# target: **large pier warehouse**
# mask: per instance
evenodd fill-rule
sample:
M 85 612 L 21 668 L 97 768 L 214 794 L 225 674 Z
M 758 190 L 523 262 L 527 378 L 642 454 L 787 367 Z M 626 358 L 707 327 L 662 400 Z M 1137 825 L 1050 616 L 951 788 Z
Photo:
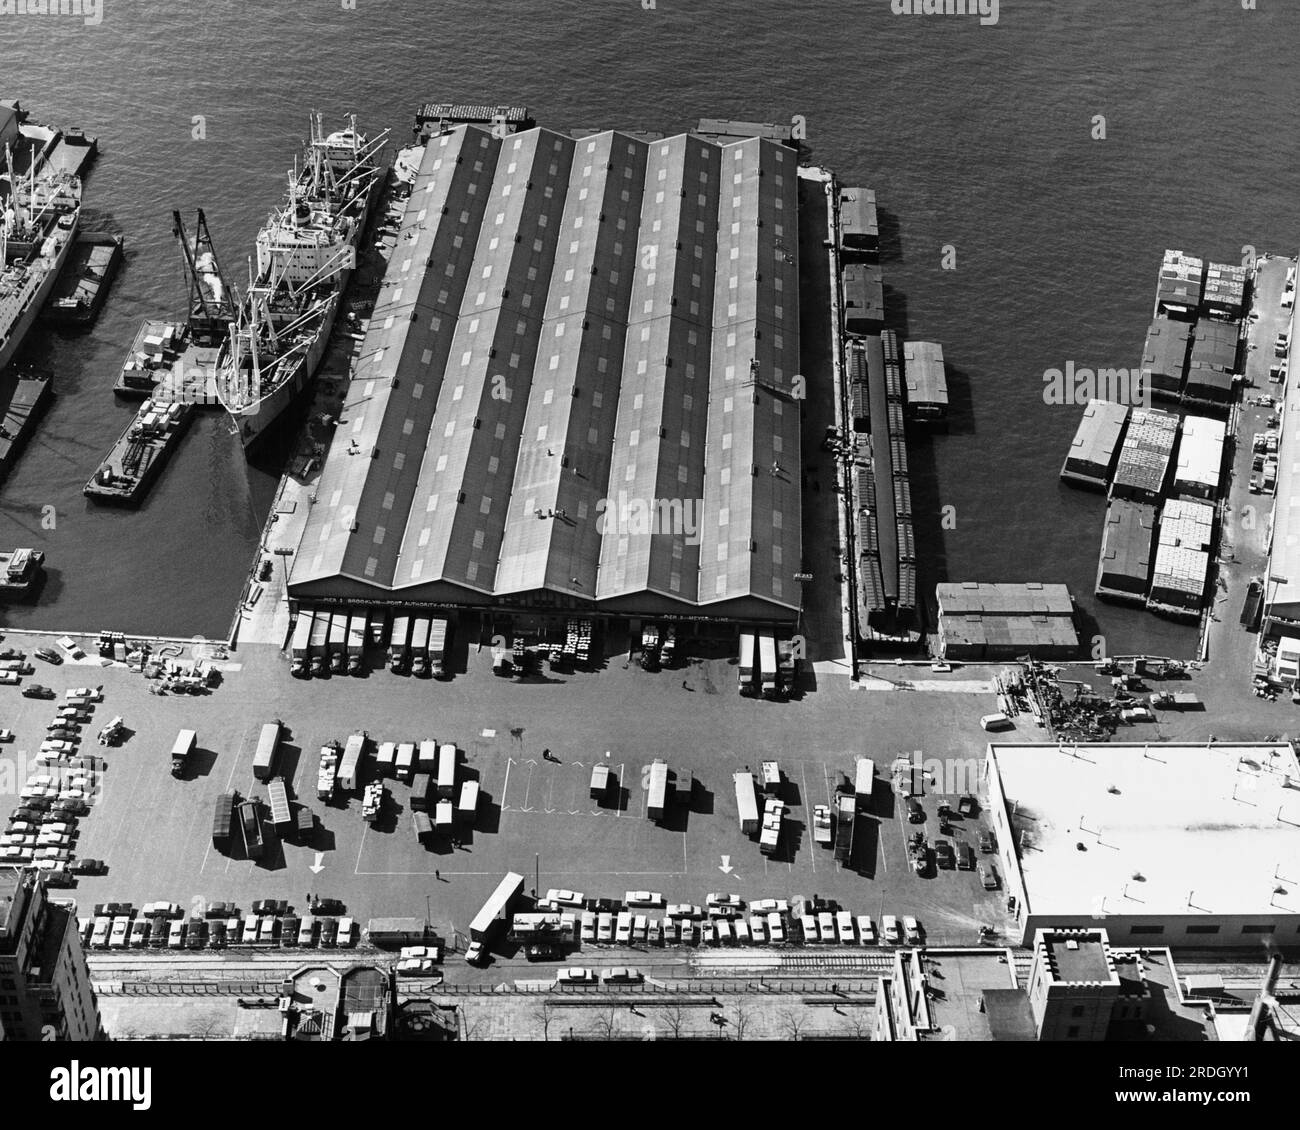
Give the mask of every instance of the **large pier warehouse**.
M 429 139 L 407 201 L 401 227 L 290 575 L 289 596 L 307 606 L 386 605 L 793 624 L 800 610 L 801 526 L 797 153 L 760 137 L 720 144 L 690 133 L 655 141 L 609 132 L 577 138 L 538 128 L 501 137 L 475 125 L 460 125 Z

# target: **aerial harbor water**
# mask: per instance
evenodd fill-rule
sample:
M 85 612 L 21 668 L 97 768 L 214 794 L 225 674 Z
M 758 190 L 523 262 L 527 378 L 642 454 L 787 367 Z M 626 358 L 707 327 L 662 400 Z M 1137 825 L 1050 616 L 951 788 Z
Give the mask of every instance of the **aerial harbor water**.
M 96 507 L 81 490 L 138 405 L 113 399 L 111 388 L 141 318 L 183 314 L 186 288 L 169 212 L 203 207 L 228 273 L 241 279 L 256 231 L 284 193 L 284 170 L 317 108 L 332 122 L 354 112 L 363 128 L 405 139 L 415 105 L 432 97 L 528 104 L 540 123 L 685 129 L 703 115 L 806 121 L 810 155 L 878 193 L 890 317 L 913 337 L 944 342 L 953 403 L 950 430 L 918 443 L 911 458 L 923 586 L 948 579 L 1065 581 L 1111 649 L 1190 654 L 1195 630 L 1093 600 L 1094 545 L 1106 503 L 1063 487 L 1056 475 L 1082 405 L 1045 406 L 1042 373 L 1053 368 L 1138 364 L 1156 267 L 1166 246 L 1226 262 L 1240 261 L 1242 245 L 1293 253 L 1289 176 L 1300 156 L 1290 117 L 1295 84 L 1277 14 L 1198 0 L 1169 22 L 1166 4 L 1004 5 L 997 27 L 970 20 L 927 20 L 923 36 L 883 1 L 806 10 L 769 0 L 712 4 L 709 18 L 743 35 L 745 52 L 722 52 L 683 14 L 631 4 L 583 6 L 583 34 L 542 31 L 517 0 L 497 6 L 490 21 L 465 0 L 442 4 L 438 20 L 457 34 L 394 38 L 391 26 L 420 26 L 420 0 L 391 0 L 381 20 L 321 5 L 319 44 L 286 52 L 306 35 L 300 7 L 212 8 L 201 22 L 182 6 L 109 6 L 99 27 L 72 20 L 0 21 L 5 90 L 46 121 L 79 126 L 100 139 L 100 158 L 86 182 L 84 225 L 124 233 L 127 257 L 92 331 L 40 328 L 28 342 L 29 359 L 54 370 L 57 399 L 0 493 L 0 545 L 43 549 L 49 579 L 38 603 L 0 606 L 0 624 L 177 635 L 224 635 L 275 492 L 278 452 L 268 449 L 249 465 L 223 413 L 201 411 L 142 508 L 132 512 Z M 122 83 L 122 67 L 145 55 L 151 64 Z M 1223 99 L 1214 75 L 1231 75 L 1236 97 Z M 667 59 L 677 81 L 662 82 Z

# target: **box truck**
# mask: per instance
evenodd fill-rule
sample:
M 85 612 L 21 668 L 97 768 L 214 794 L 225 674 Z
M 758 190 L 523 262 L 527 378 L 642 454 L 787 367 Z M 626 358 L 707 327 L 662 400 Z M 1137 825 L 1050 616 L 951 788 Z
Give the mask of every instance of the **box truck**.
M 299 615 L 294 628 L 291 645 L 291 675 L 301 678 L 307 676 L 310 653 L 311 636 L 314 623 L 313 613 L 303 610 Z
M 647 817 L 656 822 L 662 821 L 668 805 L 668 766 L 662 759 L 655 759 L 649 767 L 648 782 Z
M 415 749 L 414 743 L 405 742 L 397 744 L 395 767 L 394 771 L 397 779 L 404 782 L 410 782 L 414 771 Z
M 429 665 L 428 648 L 431 626 L 430 617 L 415 617 L 412 623 L 410 645 L 410 654 L 411 674 L 423 678 L 429 674 Z
M 352 614 L 348 620 L 347 635 L 347 672 L 351 675 L 359 674 L 363 663 L 366 640 L 366 622 L 364 614 Z
M 265 781 L 274 776 L 275 763 L 282 732 L 282 724 L 279 720 L 262 725 L 260 729 L 253 761 L 253 775 L 258 780 Z
M 196 732 L 192 730 L 180 730 L 175 740 L 171 753 L 171 773 L 173 777 L 179 778 L 183 776 L 196 747 Z
M 309 668 L 310 674 L 315 676 L 323 674 L 327 665 L 328 636 L 330 623 L 330 617 L 327 613 L 317 612 L 313 615 L 309 649 Z
M 428 653 L 432 676 L 436 678 L 442 678 L 446 670 L 446 650 L 448 631 L 448 622 L 442 618 L 432 618 L 428 646 Z
M 777 696 L 776 650 L 774 637 L 768 634 L 763 634 L 758 638 L 759 656 L 759 675 L 762 694 L 764 698 L 772 699 Z
M 478 781 L 466 780 L 461 787 L 459 800 L 456 810 L 456 818 L 464 825 L 471 828 L 475 826 L 480 788 Z
M 449 800 L 454 796 L 457 761 L 457 749 L 454 743 L 444 743 L 439 747 L 437 777 L 437 793 L 440 798 Z
M 872 759 L 860 756 L 856 761 L 855 792 L 856 799 L 860 810 L 869 811 L 874 790 L 875 770 L 875 765 Z
M 410 630 L 410 617 L 405 615 L 394 616 L 389 645 L 389 669 L 395 673 L 403 673 L 409 669 L 409 657 L 408 650 Z
M 745 835 L 752 835 L 759 830 L 759 821 L 755 783 L 752 773 L 739 772 L 734 775 L 735 790 L 740 828 Z
M 434 780 L 428 773 L 416 773 L 412 779 L 410 800 L 412 811 L 417 812 L 427 811 Z
M 346 791 L 354 791 L 358 786 L 360 774 L 360 762 L 365 750 L 366 737 L 362 734 L 353 734 L 347 740 L 338 773 L 338 787 Z
M 343 613 L 333 613 L 330 622 L 328 644 L 330 670 L 335 673 L 341 673 L 345 670 L 346 658 L 347 630 L 347 616 Z
M 213 845 L 219 849 L 228 848 L 234 822 L 234 813 L 237 797 L 234 792 L 226 792 L 219 795 L 215 802 L 212 832 Z
M 738 691 L 743 695 L 753 694 L 755 690 L 754 679 L 755 655 L 755 636 L 751 633 L 741 633 L 740 638 L 739 666 L 738 675 Z

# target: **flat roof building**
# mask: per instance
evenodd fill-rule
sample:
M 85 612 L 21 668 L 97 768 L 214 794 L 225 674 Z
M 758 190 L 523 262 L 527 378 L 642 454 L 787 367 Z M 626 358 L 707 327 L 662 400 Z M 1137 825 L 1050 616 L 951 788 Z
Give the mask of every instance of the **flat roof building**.
M 80 937 L 75 903 L 49 899 L 45 883 L 37 871 L 0 865 L 0 1034 L 9 1041 L 92 1041 L 102 1037 L 98 1006 Z
M 1236 324 L 1208 319 L 1202 319 L 1195 324 L 1192 334 L 1192 342 L 1189 365 L 1189 375 L 1192 370 L 1203 368 L 1229 374 L 1236 373 L 1239 330 Z
M 1158 539 L 1148 603 L 1149 608 L 1182 616 L 1197 615 L 1204 602 L 1210 563 L 1209 553 L 1214 539 L 1215 509 L 1208 503 L 1185 499 L 1171 499 L 1165 503 L 1160 516 Z
M 1222 473 L 1226 428 L 1225 422 L 1206 417 L 1189 415 L 1183 418 L 1172 487 L 1175 493 L 1196 498 L 1214 500 L 1218 495 Z
M 1106 490 L 1114 472 L 1129 415 L 1128 406 L 1102 400 L 1089 400 L 1061 471 L 1061 478 L 1069 484 L 1091 489 Z
M 1110 937 L 1129 945 L 1260 946 L 1270 941 L 1291 946 L 1300 929 L 1300 894 L 1288 883 L 1279 894 L 1278 861 L 1294 859 L 1300 849 L 1300 767 L 1290 743 L 1214 743 L 992 744 L 988 748 L 986 768 L 989 814 L 995 830 L 1007 894 L 1013 898 L 1023 944 L 1030 945 L 1038 930 L 1094 929 L 1103 923 Z
M 942 344 L 927 342 L 904 342 L 903 355 L 907 405 L 912 416 L 921 421 L 940 421 L 947 417 L 949 398 Z
M 1095 592 L 1099 597 L 1144 603 L 1150 586 L 1153 547 L 1155 543 L 1156 510 L 1153 505 L 1114 498 L 1108 505 Z
M 1074 617 L 1074 604 L 1066 585 L 1033 583 L 1015 584 L 962 583 L 944 582 L 935 586 L 939 613 L 938 643 L 940 654 L 949 659 L 969 660 L 1014 658 L 1028 653 L 1040 658 L 1067 658 L 1078 654 L 1079 642 Z
M 1150 324 L 1144 346 L 1141 371 L 1143 387 L 1150 389 L 1152 395 L 1176 399 L 1181 392 L 1187 369 L 1192 327 L 1190 323 L 1162 316 L 1154 319 Z
M 432 137 L 423 152 L 399 233 L 290 575 L 289 594 L 295 600 L 535 609 L 771 621 L 798 616 L 801 543 L 800 413 L 792 392 L 799 365 L 798 154 L 781 144 L 757 138 L 720 146 L 687 133 L 652 143 L 612 131 L 575 138 L 536 127 L 500 138 L 471 124 Z

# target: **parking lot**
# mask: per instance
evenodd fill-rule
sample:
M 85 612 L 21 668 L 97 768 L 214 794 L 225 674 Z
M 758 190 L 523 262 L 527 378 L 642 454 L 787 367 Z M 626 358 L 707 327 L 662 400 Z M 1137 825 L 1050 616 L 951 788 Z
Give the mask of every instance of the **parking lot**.
M 979 924 L 1001 921 L 1000 893 L 983 891 L 973 872 L 933 870 L 921 878 L 908 869 L 906 816 L 886 779 L 878 784 L 871 811 L 859 819 L 850 868 L 810 841 L 811 805 L 824 802 L 858 755 L 872 756 L 883 779 L 893 758 L 909 750 L 976 766 L 986 743 L 977 721 L 991 701 L 984 694 L 850 690 L 847 679 L 828 678 L 800 701 L 777 703 L 739 698 L 731 665 L 712 660 L 653 674 L 614 661 L 606 670 L 516 682 L 492 677 L 487 654 L 471 650 L 469 672 L 447 683 L 404 678 L 377 669 L 366 676 L 295 681 L 276 648 L 243 648 L 213 694 L 200 697 L 154 696 L 140 675 L 119 667 L 42 667 L 33 678 L 56 688 L 103 683 L 105 698 L 87 732 L 120 713 L 130 733 L 125 745 L 108 749 L 100 799 L 80 825 L 76 854 L 108 861 L 108 875 L 81 878 L 69 894 L 81 903 L 167 899 L 195 908 L 224 899 L 245 907 L 257 898 L 284 898 L 301 911 L 309 891 L 342 898 L 354 918 L 427 914 L 448 935 L 465 927 L 504 870 L 524 873 L 527 888 L 567 887 L 614 898 L 633 888 L 653 888 L 671 901 L 700 903 L 709 891 L 733 891 L 747 898 L 821 894 L 855 913 L 916 915 L 935 942 L 973 941 Z M 392 781 L 384 813 L 373 827 L 361 821 L 359 795 L 327 806 L 314 796 L 319 747 L 363 729 L 375 740 L 454 741 L 461 751 L 460 779 L 476 775 L 482 787 L 478 820 L 458 847 L 444 839 L 427 849 L 414 838 L 408 786 Z M 224 790 L 267 797 L 250 770 L 258 722 L 282 718 L 288 733 L 279 764 L 292 796 L 315 811 L 316 831 L 309 843 L 280 842 L 264 815 L 265 855 L 256 861 L 214 849 L 210 835 L 214 800 Z M 789 810 L 778 852 L 766 858 L 738 826 L 732 774 L 777 759 Z M 646 818 L 642 773 L 657 756 L 697 778 L 691 809 L 673 808 L 661 827 Z M 52 705 L 2 688 L 0 721 L 18 734 L 0 757 L 11 762 L 38 746 Z M 194 771 L 181 780 L 170 774 L 170 749 L 181 727 L 199 732 Z M 618 784 L 611 803 L 597 805 L 588 794 L 591 766 L 606 759 Z M 927 796 L 927 834 L 936 837 L 935 800 Z

